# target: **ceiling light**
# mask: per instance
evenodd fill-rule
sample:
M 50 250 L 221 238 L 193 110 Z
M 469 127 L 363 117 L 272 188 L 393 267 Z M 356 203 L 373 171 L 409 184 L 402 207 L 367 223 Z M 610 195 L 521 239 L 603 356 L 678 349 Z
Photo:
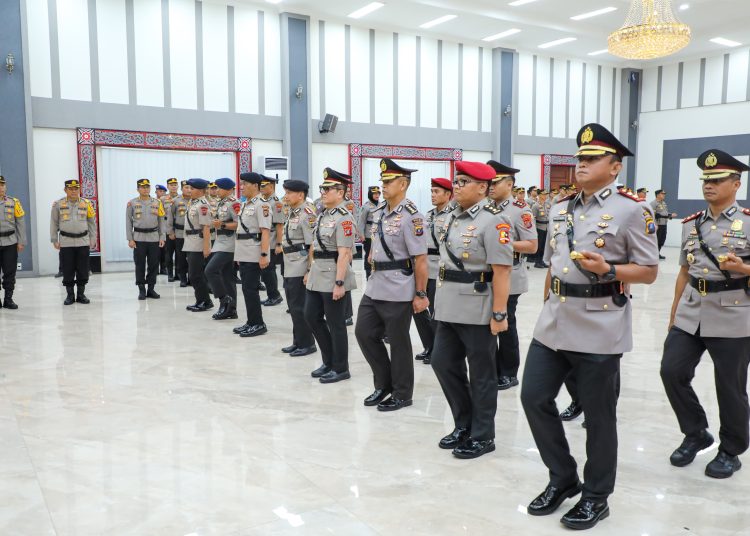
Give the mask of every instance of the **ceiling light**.
M 510 6 L 519 6 L 534 2 L 535 0 L 516 0 L 514 1 L 509 3 Z
M 684 11 L 690 8 L 690 5 L 686 3 L 679 5 L 679 10 L 682 11 Z
M 578 40 L 573 37 L 567 37 L 569 38 L 564 38 L 549 42 L 541 44 L 538 48 L 544 49 L 554 47 L 563 44 Z
M 736 47 L 741 45 L 742 43 L 723 38 L 719 37 L 715 38 L 709 40 L 716 44 L 728 47 Z
M 570 17 L 572 21 L 573 20 L 578 21 L 594 17 L 615 11 L 618 9 L 615 7 L 608 7 L 589 12 L 574 16 Z
M 358 19 L 367 15 L 385 6 L 385 4 L 378 2 L 371 2 L 371 3 L 349 14 L 348 17 Z
M 592 52 L 591 52 L 586 55 L 590 56 L 595 56 L 603 54 L 608 52 L 608 49 L 604 49 Z
M 486 37 L 482 39 L 482 41 L 489 42 L 504 38 L 521 32 L 521 29 L 512 29 L 502 32 Z
M 424 29 L 428 29 L 441 24 L 457 18 L 457 15 L 445 15 L 420 25 L 419 27 Z
M 668 56 L 675 53 L 688 45 L 691 39 L 692 32 L 689 26 L 680 22 L 673 12 L 671 0 L 631 0 L 629 12 L 622 27 L 609 35 L 608 40 L 608 48 L 611 54 L 628 59 L 651 59 Z

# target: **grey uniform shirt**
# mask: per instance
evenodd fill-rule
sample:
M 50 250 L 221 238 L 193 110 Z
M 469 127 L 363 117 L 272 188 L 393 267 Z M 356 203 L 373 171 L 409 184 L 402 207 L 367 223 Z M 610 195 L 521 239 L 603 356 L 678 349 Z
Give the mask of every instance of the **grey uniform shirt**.
M 551 206 L 551 204 L 548 199 L 543 203 L 536 203 L 532 208 L 532 214 L 538 230 L 546 231 L 548 227 L 549 217 L 549 213 Z M 539 248 L 544 248 L 544 244 L 539 244 Z
M 377 209 L 377 205 L 368 200 L 361 206 L 357 221 L 357 230 L 367 239 L 371 239 L 371 227 L 374 222 L 373 219 L 373 212 Z
M 144 200 L 139 197 L 136 197 L 128 202 L 126 208 L 126 238 L 128 241 L 145 242 L 156 242 L 165 240 L 166 226 L 164 219 L 165 213 L 161 201 L 153 197 Z M 149 229 L 153 229 L 153 231 L 144 232 Z
M 274 195 L 274 196 L 267 198 L 261 197 L 261 200 L 265 203 L 267 203 L 270 208 L 272 220 L 271 233 L 271 243 L 270 241 L 271 252 L 279 243 L 276 234 L 276 224 L 283 224 L 285 221 L 285 217 L 282 203 L 278 197 Z
M 511 266 L 513 261 L 513 250 L 511 244 L 511 223 L 507 216 L 501 213 L 486 198 L 464 211 L 459 205 L 450 213 L 442 238 L 440 250 L 440 266 L 451 271 L 459 269 L 447 253 L 447 247 L 463 263 L 465 272 L 492 272 L 492 264 Z M 435 301 L 435 320 L 465 324 L 489 325 L 491 317 L 493 301 L 492 282 L 487 283 L 484 288 L 479 288 L 473 283 L 463 283 L 438 280 Z
M 314 231 L 313 251 L 328 251 L 335 252 L 340 247 L 353 248 L 355 240 L 355 227 L 352 214 L 346 208 L 347 201 L 345 200 L 338 206 L 321 212 L 317 219 Z M 307 290 L 329 293 L 333 291 L 336 279 L 336 259 L 312 259 L 307 284 Z M 348 264 L 344 282 L 344 289 L 348 291 L 357 288 L 353 268 Z
M 175 239 L 180 239 L 184 238 L 185 217 L 189 200 L 180 195 L 175 198 L 171 203 L 167 215 L 167 232 L 170 234 L 175 234 Z
M 634 263 L 643 266 L 658 266 L 658 251 L 652 212 L 649 205 L 617 193 L 613 183 L 594 194 L 587 204 L 583 204 L 581 192 L 576 196 L 572 215 L 574 248 L 578 251 L 598 252 L 611 264 Z M 632 350 L 632 316 L 630 299 L 622 307 L 615 305 L 611 296 L 592 298 L 561 297 L 551 292 L 536 323 L 533 337 L 550 349 L 574 351 L 597 354 L 620 354 Z M 588 277 L 581 272 L 570 258 L 566 224 L 568 213 L 569 198 L 563 198 L 552 207 L 544 259 L 550 266 L 551 275 L 566 283 L 579 284 L 590 284 Z
M 19 199 L 6 196 L 0 199 L 0 246 L 7 246 L 16 244 L 25 245 L 27 240 L 26 231 L 25 214 Z
M 448 203 L 441 211 L 436 207 L 427 212 L 427 233 L 428 255 L 428 278 L 434 280 L 438 277 L 440 258 L 440 241 L 445 231 L 445 227 L 453 208 L 452 203 Z
M 295 246 L 299 247 L 304 246 L 306 248 L 296 251 L 284 252 L 284 278 L 303 277 L 307 271 L 309 246 L 313 243 L 313 232 L 317 218 L 315 212 L 315 206 L 306 202 L 296 208 L 290 207 L 288 217 L 284 225 L 282 244 L 284 248 Z
M 372 236 L 371 259 L 375 262 L 391 262 L 385 251 L 378 229 L 379 221 L 382 226 L 383 238 L 395 261 L 411 259 L 412 273 L 405 274 L 402 270 L 378 270 L 374 268 L 367 283 L 365 294 L 372 299 L 397 302 L 412 301 L 416 290 L 413 269 L 413 257 L 427 254 L 427 243 L 424 230 L 424 218 L 412 201 L 405 199 L 389 211 L 386 202 L 373 214 L 374 219 Z
M 512 225 L 512 241 L 537 240 L 537 233 L 531 208 L 524 202 L 508 199 L 496 205 L 509 219 Z M 528 291 L 528 276 L 526 267 L 524 263 L 525 254 L 514 252 L 514 259 L 511 280 L 510 295 L 519 295 Z
M 50 227 L 50 239 L 53 244 L 59 242 L 60 247 L 81 247 L 86 246 L 93 248 L 96 243 L 96 215 L 93 206 L 89 200 L 80 198 L 75 202 L 68 201 L 67 196 L 52 203 Z M 73 237 L 65 236 L 61 233 L 76 234 L 84 234 L 80 237 Z
M 735 203 L 716 217 L 712 216 L 709 209 L 683 221 L 682 243 L 679 264 L 687 267 L 690 276 L 711 281 L 722 281 L 726 279 L 723 274 L 701 249 L 695 227 L 699 226 L 705 243 L 716 257 L 730 253 L 742 258 L 745 264 L 750 264 L 750 250 L 747 233 L 750 228 L 750 210 L 744 209 Z M 680 298 L 675 317 L 675 326 L 691 334 L 695 334 L 700 326 L 701 337 L 714 337 L 737 338 L 750 336 L 750 296 L 742 289 L 708 293 L 704 296 L 688 282 Z M 746 277 L 736 272 L 727 272 L 733 278 Z
M 256 263 L 260 261 L 261 247 L 261 241 L 260 237 L 261 229 L 266 229 L 270 230 L 272 227 L 272 217 L 269 203 L 263 201 L 261 196 L 258 195 L 253 198 L 242 205 L 237 219 L 238 225 L 236 233 L 235 250 L 234 260 L 240 262 L 252 262 Z M 257 237 L 245 238 L 241 235 L 257 235 Z
M 216 208 L 215 218 L 224 223 L 230 223 L 236 221 L 241 205 L 231 194 L 225 198 L 218 201 Z M 216 237 L 211 250 L 213 252 L 219 252 L 234 253 L 235 249 L 235 231 L 228 229 L 218 229 L 216 232 Z
M 185 231 L 202 230 L 204 226 L 209 226 L 212 221 L 210 206 L 205 197 L 191 200 L 188 205 L 185 220 Z M 201 234 L 186 234 L 184 239 L 183 252 L 202 252 L 204 243 Z
M 651 201 L 651 206 L 654 212 L 657 225 L 667 225 L 670 219 L 670 215 L 666 201 L 659 201 L 655 199 Z

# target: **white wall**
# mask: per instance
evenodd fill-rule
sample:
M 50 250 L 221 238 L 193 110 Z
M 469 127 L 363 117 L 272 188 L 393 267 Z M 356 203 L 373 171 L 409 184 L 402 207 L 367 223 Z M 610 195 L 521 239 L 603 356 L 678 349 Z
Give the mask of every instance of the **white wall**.
M 523 186 L 527 188 L 531 186 L 541 186 L 541 159 L 540 155 L 521 154 L 514 154 L 513 159 L 512 167 L 521 170 L 516 176 L 516 182 L 518 186 Z
M 312 160 L 311 177 L 309 178 L 310 188 L 310 196 L 313 200 L 319 196 L 318 188 L 323 181 L 323 171 L 327 166 L 344 173 L 349 173 L 349 146 L 345 144 L 312 143 Z

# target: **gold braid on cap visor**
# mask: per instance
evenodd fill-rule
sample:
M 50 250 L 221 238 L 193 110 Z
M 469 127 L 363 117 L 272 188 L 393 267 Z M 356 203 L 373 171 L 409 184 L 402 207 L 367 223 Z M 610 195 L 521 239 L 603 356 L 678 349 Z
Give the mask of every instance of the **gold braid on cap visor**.
M 498 175 L 490 181 L 493 183 L 496 183 L 501 181 L 506 178 L 515 180 L 515 176 L 513 175 Z
M 714 170 L 704 170 L 703 174 L 700 178 L 701 180 L 705 180 L 720 179 L 729 177 L 732 175 L 741 175 L 741 172 L 739 170 L 725 169 L 716 169 Z
M 402 173 L 388 173 L 382 172 L 380 178 L 381 182 L 385 182 L 393 180 L 397 178 L 401 178 L 410 179 L 410 177 Z
M 580 147 L 578 152 L 575 155 L 576 157 L 581 156 L 600 156 L 607 153 L 612 154 L 617 154 L 617 150 L 613 148 L 605 146 L 597 145 L 585 145 Z

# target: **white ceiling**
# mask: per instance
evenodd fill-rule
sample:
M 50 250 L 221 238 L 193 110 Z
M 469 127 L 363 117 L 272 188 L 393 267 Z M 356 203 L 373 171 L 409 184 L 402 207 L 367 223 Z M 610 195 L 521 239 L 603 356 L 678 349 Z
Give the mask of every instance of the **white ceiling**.
M 521 6 L 513 7 L 508 5 L 511 0 L 382 0 L 384 7 L 358 20 L 347 18 L 349 13 L 368 4 L 371 0 L 282 0 L 275 7 L 282 11 L 308 15 L 325 20 L 336 20 L 359 26 L 425 35 L 494 47 L 505 47 L 550 55 L 586 58 L 588 53 L 607 48 L 607 35 L 623 25 L 631 0 L 540 0 Z M 671 58 L 682 59 L 724 52 L 732 50 L 710 42 L 711 38 L 722 37 L 750 45 L 750 0 L 673 0 L 675 11 L 682 22 L 689 24 L 693 32 L 692 44 Z M 616 7 L 617 11 L 581 21 L 572 21 L 569 17 L 610 6 Z M 428 30 L 420 29 L 419 25 L 446 14 L 455 14 L 458 18 Z M 523 32 L 488 44 L 481 38 L 517 27 Z M 566 37 L 577 37 L 576 41 L 544 50 L 538 48 L 539 44 Z M 603 53 L 595 60 L 638 66 L 644 64 L 625 60 Z M 234 0 L 234 3 L 263 4 L 258 0 Z M 679 12 L 678 5 L 689 3 L 689 9 Z

